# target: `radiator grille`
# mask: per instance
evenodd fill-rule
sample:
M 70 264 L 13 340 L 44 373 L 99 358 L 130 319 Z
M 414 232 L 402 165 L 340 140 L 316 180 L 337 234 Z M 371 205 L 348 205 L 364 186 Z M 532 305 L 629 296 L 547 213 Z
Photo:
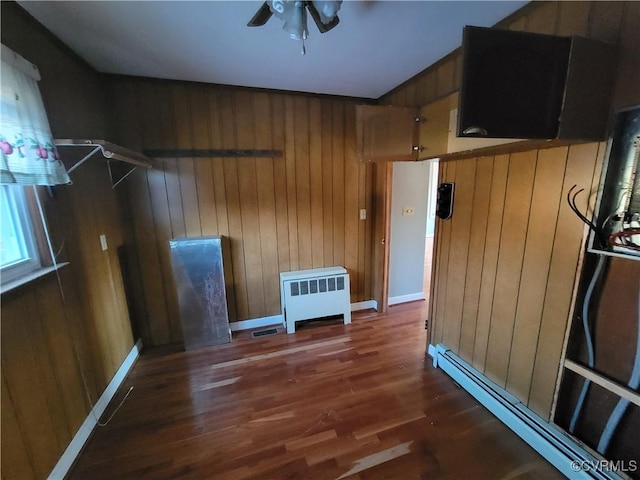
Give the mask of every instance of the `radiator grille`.
M 318 279 L 298 281 L 293 281 L 289 283 L 291 296 L 308 295 L 327 292 L 344 290 L 345 286 L 345 280 L 343 275 L 338 277 L 333 277 Z

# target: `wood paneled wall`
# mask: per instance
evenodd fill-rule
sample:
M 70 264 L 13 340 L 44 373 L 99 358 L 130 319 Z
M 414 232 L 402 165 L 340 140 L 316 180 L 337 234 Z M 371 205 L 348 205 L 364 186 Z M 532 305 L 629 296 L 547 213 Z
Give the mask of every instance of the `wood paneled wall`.
M 271 158 L 180 158 L 154 159 L 152 170 L 136 172 L 127 182 L 132 220 L 141 270 L 151 344 L 158 345 L 178 341 L 182 338 L 167 242 L 173 238 L 183 236 L 222 235 L 229 238 L 230 249 L 225 254 L 230 321 L 258 318 L 280 314 L 279 272 L 337 265 L 344 265 L 350 273 L 352 302 L 371 300 L 371 206 L 372 176 L 371 167 L 359 164 L 354 151 L 355 100 L 317 97 L 228 88 L 207 85 L 122 78 L 114 78 L 114 95 L 121 142 L 136 149 L 282 149 L 283 156 Z M 359 209 L 368 209 L 367 220 L 359 220 Z
M 40 84 L 55 137 L 104 137 L 135 148 L 282 148 L 284 157 L 265 159 L 170 159 L 155 162 L 154 170 L 136 172 L 126 183 L 132 232 L 123 226 L 115 194 L 108 188 L 104 164 L 83 167 L 73 176 L 74 186 L 58 188 L 59 198 L 47 202 L 47 216 L 52 228 L 54 245 L 72 265 L 61 271 L 62 291 L 54 275 L 2 297 L 2 478 L 45 478 L 132 345 L 116 248 L 134 243 L 143 280 L 143 304 L 136 309 L 147 313 L 147 342 L 161 344 L 181 339 L 166 243 L 172 236 L 222 234 L 232 240 L 227 259 L 233 320 L 278 314 L 277 273 L 282 270 L 341 264 L 350 269 L 354 302 L 372 297 L 372 168 L 356 164 L 353 136 L 355 100 L 317 98 L 206 86 L 101 77 L 67 50 L 13 2 L 2 2 L 2 42 L 39 66 L 43 78 Z M 562 187 L 581 175 L 594 175 L 598 167 L 596 145 L 499 157 L 494 162 L 481 158 L 451 163 L 444 172 L 457 182 L 473 182 L 473 194 L 466 190 L 457 199 L 457 213 L 448 227 L 439 227 L 435 306 L 455 319 L 449 324 L 435 322 L 436 334 L 458 344 L 460 352 L 544 414 L 557 368 L 557 338 L 563 335 L 559 323 L 566 323 L 567 287 L 561 280 L 575 274 L 580 226 L 558 205 L 551 223 L 557 231 L 552 243 L 540 232 L 549 227 L 517 192 L 522 187 L 537 204 L 553 210 L 538 193 L 543 171 L 552 168 L 546 155 L 558 156 Z M 615 106 L 638 103 L 640 6 L 637 2 L 536 2 L 505 22 L 510 28 L 563 34 L 576 33 L 615 42 L 621 47 Z M 457 90 L 461 56 L 455 52 L 383 98 L 384 104 L 423 105 Z M 113 133 L 105 111 L 106 84 L 116 85 L 110 107 L 114 113 Z M 543 251 L 525 240 L 534 228 L 543 239 Z M 517 298 L 502 296 L 488 306 L 489 292 L 517 292 Z M 96 236 L 106 232 L 110 249 L 102 253 Z M 470 316 L 476 296 L 485 318 Z M 537 352 L 533 365 L 519 351 Z M 368 220 L 358 221 L 358 209 L 367 208 Z M 521 213 L 505 202 L 505 196 L 525 209 Z M 515 378 L 512 372 L 532 370 L 529 377 Z M 530 293 L 522 273 L 533 280 L 534 289 Z M 546 291 L 543 307 L 533 301 Z M 518 306 L 536 304 L 531 313 Z M 570 173 L 585 166 L 587 174 Z M 569 258 L 556 253 L 567 247 Z M 482 259 L 468 252 L 478 252 L 482 244 Z M 509 328 L 518 343 L 509 342 Z M 454 293 L 461 292 L 463 301 L 457 302 Z M 469 199 L 479 202 L 469 210 Z M 536 329 L 540 335 L 532 348 Z M 535 272 L 531 264 L 541 260 Z M 480 279 L 475 269 L 482 264 Z
M 59 252 L 58 261 L 69 261 L 71 265 L 61 268 L 59 280 L 54 273 L 11 292 L 2 295 L 2 477 L 8 479 L 46 478 L 132 347 L 133 342 L 117 249 L 124 237 L 119 205 L 112 190 L 105 162 L 86 164 L 72 174 L 73 185 L 56 187 L 56 199 L 49 199 L 45 202 L 54 251 Z M 109 247 L 107 251 L 100 250 L 99 233 L 106 233 Z
M 637 2 L 615 1 L 600 2 L 582 1 L 537 1 L 529 4 L 497 24 L 499 28 L 565 36 L 578 35 L 618 44 L 618 64 L 616 85 L 613 101 L 614 108 L 630 105 L 638 102 L 638 90 L 637 86 L 640 82 L 640 44 L 637 33 L 640 26 L 640 6 Z M 459 89 L 462 72 L 462 60 L 461 49 L 458 49 L 382 97 L 380 102 L 391 105 L 424 106 Z
M 603 156 L 603 145 L 589 144 L 491 157 L 471 158 L 441 163 L 440 181 L 456 182 L 455 210 L 452 221 L 438 221 L 435 252 L 432 315 L 432 343 L 443 342 L 498 384 L 505 388 L 546 419 L 550 414 L 576 277 L 579 273 L 583 235 L 582 225 L 564 204 L 563 197 L 574 183 L 596 192 Z M 640 103 L 640 42 L 637 33 L 640 29 L 640 4 L 635 2 L 533 2 L 498 25 L 510 29 L 562 35 L 583 35 L 618 44 L 619 54 L 613 108 Z M 425 105 L 458 89 L 461 72 L 461 52 L 457 50 L 382 98 L 383 103 L 398 105 Z
M 1 301 L 1 348 L 2 370 L 1 415 L 1 462 L 3 479 L 43 479 L 47 477 L 133 345 L 117 251 L 117 247 L 125 242 L 126 232 L 117 195 L 112 189 L 105 160 L 91 160 L 70 175 L 74 184 L 56 187 L 53 198 L 43 191 L 41 196 L 54 250 L 59 261 L 69 261 L 70 265 L 60 269 L 60 279 L 52 274 L 3 295 Z M 13 2 L 2 2 L 2 42 L 38 66 L 42 77 L 40 84 L 54 137 L 63 138 L 107 136 L 104 80 L 94 71 L 66 49 Z M 103 253 L 98 239 L 101 233 L 107 234 L 109 249 Z
M 586 189 L 597 188 L 604 144 L 591 143 L 543 150 L 459 160 L 441 164 L 440 180 L 457 184 L 452 220 L 437 222 L 435 279 L 431 317 L 435 320 L 431 343 L 444 343 L 490 379 L 516 396 L 537 413 L 547 417 L 551 407 L 584 234 L 584 226 L 566 205 L 566 192 L 575 184 Z M 579 197 L 584 212 L 593 197 L 586 194 Z
M 88 413 L 88 401 L 82 382 L 73 344 L 78 338 L 73 337 L 55 276 L 40 281 L 17 295 L 3 295 L 2 306 L 2 477 L 8 479 L 46 478 Z M 69 270 L 62 270 L 62 278 L 68 279 Z

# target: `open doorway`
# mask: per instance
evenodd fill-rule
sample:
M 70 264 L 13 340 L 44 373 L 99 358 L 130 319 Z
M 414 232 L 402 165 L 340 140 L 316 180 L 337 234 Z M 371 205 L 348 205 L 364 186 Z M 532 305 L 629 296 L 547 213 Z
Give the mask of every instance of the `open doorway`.
M 433 246 L 435 231 L 435 217 L 437 193 L 438 181 L 438 169 L 439 165 L 438 158 L 429 162 L 429 174 L 427 190 L 427 210 L 425 238 L 424 266 L 423 277 L 423 290 L 425 297 L 428 303 L 430 294 L 433 252 Z
M 421 162 L 394 162 L 393 167 L 390 213 L 389 278 L 388 293 L 389 305 L 427 299 L 430 290 L 425 289 L 425 279 L 430 279 L 430 267 L 434 232 L 435 192 L 437 185 L 437 162 L 431 161 Z

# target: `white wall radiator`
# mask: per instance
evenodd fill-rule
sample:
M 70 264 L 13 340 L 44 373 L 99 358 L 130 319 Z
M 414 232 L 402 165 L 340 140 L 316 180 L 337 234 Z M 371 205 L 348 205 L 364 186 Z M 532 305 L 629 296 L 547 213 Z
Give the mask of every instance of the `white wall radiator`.
M 280 273 L 281 304 L 282 308 L 283 321 L 288 333 L 295 333 L 295 322 L 334 315 L 343 315 L 345 325 L 351 323 L 349 275 L 344 267 L 329 267 L 315 269 L 284 272 Z

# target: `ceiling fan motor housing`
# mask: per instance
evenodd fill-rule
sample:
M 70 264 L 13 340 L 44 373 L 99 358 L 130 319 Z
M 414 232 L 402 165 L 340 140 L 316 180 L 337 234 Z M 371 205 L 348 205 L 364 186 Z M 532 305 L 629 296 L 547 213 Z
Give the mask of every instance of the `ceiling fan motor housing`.
M 307 7 L 308 8 L 311 3 L 318 13 L 321 21 L 325 24 L 329 24 L 336 16 L 342 4 L 342 0 L 316 0 L 312 1 L 290 0 L 270 0 L 266 2 L 271 11 L 276 17 L 286 21 L 292 16 L 295 9 Z

